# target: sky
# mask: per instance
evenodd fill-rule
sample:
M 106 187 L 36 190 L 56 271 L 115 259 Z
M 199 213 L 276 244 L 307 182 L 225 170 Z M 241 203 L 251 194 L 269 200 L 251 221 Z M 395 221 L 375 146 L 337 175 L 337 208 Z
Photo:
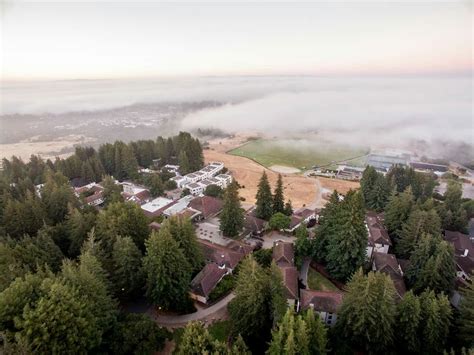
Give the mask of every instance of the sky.
M 369 1 L 293 3 L 231 3 L 225 2 L 191 3 L 111 2 L 39 2 L 3 1 L 1 20 L 1 67 L 3 80 L 132 78 L 174 76 L 271 75 L 387 75 L 464 74 L 472 72 L 472 34 L 473 12 L 469 0 L 445 2 Z

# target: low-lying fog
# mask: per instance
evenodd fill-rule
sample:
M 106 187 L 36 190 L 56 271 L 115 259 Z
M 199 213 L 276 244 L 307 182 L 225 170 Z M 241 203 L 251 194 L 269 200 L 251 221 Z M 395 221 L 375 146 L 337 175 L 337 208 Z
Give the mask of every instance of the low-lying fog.
M 95 80 L 2 83 L 2 115 L 21 114 L 60 113 L 74 111 L 106 109 L 140 103 L 176 103 L 210 101 L 219 102 L 219 106 L 211 106 L 188 113 L 180 120 L 180 128 L 186 130 L 201 127 L 210 127 L 232 132 L 243 131 L 257 131 L 276 135 L 287 136 L 291 134 L 317 131 L 322 136 L 341 142 L 375 146 L 382 145 L 401 146 L 413 140 L 423 140 L 436 147 L 446 141 L 473 144 L 473 95 L 472 80 L 471 76 L 390 77 L 349 78 L 343 77 L 293 77 L 211 77 L 187 79 Z

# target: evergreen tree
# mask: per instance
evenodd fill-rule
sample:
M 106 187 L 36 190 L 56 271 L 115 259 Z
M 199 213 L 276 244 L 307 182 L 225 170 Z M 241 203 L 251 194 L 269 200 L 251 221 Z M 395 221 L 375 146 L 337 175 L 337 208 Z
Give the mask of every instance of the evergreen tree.
M 308 335 L 309 353 L 315 355 L 323 355 L 327 353 L 327 332 L 325 327 L 320 318 L 315 316 L 314 310 L 307 310 L 303 317 L 306 324 Z
M 397 349 L 402 353 L 419 353 L 420 345 L 419 332 L 421 325 L 421 307 L 419 298 L 414 295 L 411 290 L 404 295 L 402 300 L 398 303 L 397 308 L 396 327 L 397 331 L 395 332 Z
M 385 178 L 381 173 L 377 173 L 377 177 L 373 186 L 367 197 L 366 202 L 366 208 L 379 212 L 383 211 L 388 201 L 390 194 L 390 188 Z
M 334 229 L 328 231 L 328 239 L 326 260 L 327 262 L 327 269 L 333 277 L 342 280 L 346 280 L 360 267 L 364 264 L 366 256 L 367 238 L 367 230 L 365 226 L 365 213 L 361 194 L 351 190 L 346 196 L 341 205 L 342 208 L 333 216 L 330 217 L 334 219 L 333 224 Z
M 114 244 L 112 253 L 113 271 L 111 279 L 115 292 L 120 298 L 126 298 L 137 293 L 143 285 L 142 254 L 130 237 L 125 237 L 117 236 Z
M 419 293 L 428 288 L 438 292 L 444 292 L 449 293 L 453 288 L 455 277 L 455 272 L 454 255 L 452 247 L 445 241 L 438 237 L 432 237 L 431 235 L 423 234 L 416 246 L 415 250 L 410 258 L 410 265 L 405 275 L 409 285 L 413 288 L 414 292 Z
M 165 229 L 158 234 L 154 232 L 146 242 L 146 255 L 143 260 L 143 265 L 146 276 L 146 294 L 148 298 L 155 306 L 159 306 L 165 309 L 181 309 L 188 304 L 188 290 L 191 279 L 191 268 L 184 254 L 174 239 L 169 231 Z
M 283 213 L 288 216 L 291 216 L 293 213 L 293 209 L 292 205 L 291 200 L 288 200 L 285 204 L 284 210 Z
M 230 349 L 229 354 L 230 355 L 250 355 L 251 353 L 248 349 L 243 339 L 239 334 L 237 338 Z
M 274 191 L 273 200 L 273 212 L 274 214 L 279 212 L 284 214 L 285 210 L 284 199 L 283 184 L 282 177 L 279 173 L 276 187 Z
M 117 202 L 123 202 L 123 198 L 121 194 L 122 190 L 121 186 L 115 183 L 115 180 L 110 176 L 105 176 L 101 184 L 104 188 L 103 192 L 104 202 L 105 206 L 109 206 L 107 205 Z
M 449 331 L 452 313 L 448 298 L 444 295 L 435 295 L 434 291 L 425 291 L 420 295 L 421 313 L 421 340 L 421 353 L 431 354 L 442 353 L 445 348 L 446 341 Z
M 338 314 L 337 328 L 342 334 L 356 350 L 363 350 L 369 353 L 383 353 L 391 348 L 393 341 L 396 310 L 395 307 L 395 291 L 393 283 L 388 275 L 381 273 L 375 273 L 371 272 L 365 277 L 360 269 L 354 275 L 351 280 L 347 285 L 347 290 L 340 310 Z
M 460 337 L 461 341 L 465 344 L 467 348 L 472 349 L 474 346 L 474 283 L 470 282 L 472 283 L 468 283 L 467 287 L 461 289 L 462 297 L 460 308 L 460 316 L 458 321 L 460 330 Z
M 117 202 L 111 204 L 97 216 L 96 233 L 98 239 L 102 241 L 106 252 L 110 253 L 112 249 L 117 235 L 126 236 L 131 237 L 137 246 L 142 250 L 144 249 L 144 242 L 149 234 L 148 221 L 140 207 L 132 203 L 125 203 Z
M 269 182 L 265 171 L 264 171 L 258 185 L 258 189 L 256 197 L 256 215 L 257 217 L 268 221 L 273 214 L 273 199 Z
M 442 228 L 445 230 L 450 230 L 455 231 L 466 232 L 468 221 L 466 210 L 462 206 L 462 188 L 460 184 L 456 182 L 450 181 L 448 184 L 447 189 L 444 195 L 444 203 L 438 207 L 438 212 L 441 218 L 442 222 Z
M 236 332 L 241 334 L 246 343 L 255 351 L 262 351 L 265 344 L 269 339 L 272 326 L 279 320 L 286 307 L 285 304 L 281 275 L 278 268 L 275 273 L 275 267 L 267 271 L 260 266 L 252 257 L 249 257 L 242 262 L 237 279 L 235 290 L 236 296 L 229 305 L 229 313 L 234 328 Z
M 26 306 L 23 312 L 23 319 L 18 337 L 27 343 L 30 350 L 35 353 L 55 353 L 59 354 L 86 353 L 100 343 L 100 334 L 95 327 L 95 318 L 88 305 L 88 301 L 74 288 L 59 281 L 42 285 L 45 294 L 33 308 Z
M 186 218 L 171 217 L 163 222 L 160 230 L 167 230 L 178 244 L 179 248 L 181 249 L 189 264 L 193 273 L 198 271 L 204 266 L 204 258 L 201 247 L 199 246 L 194 227 L 190 220 Z
M 244 212 L 241 207 L 239 198 L 238 193 L 238 185 L 234 180 L 225 191 L 224 196 L 223 210 L 220 215 L 220 229 L 225 236 L 233 237 L 238 236 L 243 227 L 244 221 Z
M 400 234 L 400 238 L 396 246 L 397 255 L 402 258 L 408 259 L 414 251 L 418 241 L 423 234 L 429 234 L 435 236 L 440 235 L 441 231 L 440 220 L 435 210 L 424 211 L 419 209 L 416 209 L 411 212 L 407 222 L 403 224 Z
M 150 190 L 150 194 L 154 197 L 160 196 L 163 195 L 164 191 L 164 185 L 161 179 L 158 175 L 153 175 L 149 178 L 148 183 Z
M 369 208 L 368 206 L 371 199 L 370 195 L 374 189 L 378 175 L 378 174 L 374 167 L 370 166 L 367 166 L 364 171 L 360 182 L 361 190 L 366 206 Z
M 412 192 L 410 188 L 405 191 L 399 194 L 395 192 L 391 196 L 385 210 L 385 217 L 384 222 L 387 229 L 390 235 L 396 240 L 400 237 L 402 230 L 403 225 L 408 219 L 410 215 L 414 205 L 414 201 Z
M 170 333 L 165 328 L 161 328 L 151 319 L 147 315 L 143 314 L 128 313 L 121 316 L 114 331 L 114 339 L 111 348 L 111 353 L 119 355 L 127 355 L 131 354 L 138 355 L 143 355 L 147 354 L 151 355 L 164 348 L 166 339 L 170 337 Z
M 301 266 L 303 258 L 312 256 L 314 252 L 313 240 L 309 238 L 309 234 L 306 227 L 302 225 L 296 229 L 295 235 L 296 239 L 294 244 L 295 250 L 295 263 L 297 266 Z
M 66 218 L 66 222 L 68 233 L 69 243 L 68 256 L 75 258 L 80 254 L 80 250 L 90 231 L 95 226 L 96 218 L 95 213 L 85 210 L 80 211 L 79 209 L 75 208 L 70 209 L 68 216 Z
M 342 203 L 336 190 L 331 195 L 328 202 L 322 210 L 320 215 L 319 222 L 320 224 L 317 230 L 317 237 L 314 243 L 314 256 L 319 262 L 326 262 L 328 244 L 331 237 L 340 225 L 339 220 L 342 209 Z
M 288 309 L 282 320 L 272 332 L 272 337 L 267 354 L 326 354 L 326 331 L 322 323 L 319 319 L 315 319 L 314 312 L 306 313 L 303 315 L 295 316 L 292 310 Z
M 222 345 L 217 341 L 212 338 L 207 329 L 204 328 L 201 323 L 195 322 L 189 322 L 186 326 L 178 348 L 177 355 L 190 355 L 213 354 L 222 354 L 222 352 L 216 351 L 222 349 Z
M 178 159 L 178 163 L 180 167 L 180 171 L 183 175 L 187 174 L 191 172 L 189 159 L 185 150 L 182 150 L 179 155 Z
M 69 207 L 79 207 L 79 203 L 70 186 L 67 178 L 60 173 L 51 173 L 46 176 L 46 181 L 41 191 L 41 198 L 45 206 L 49 220 L 56 224 L 64 221 L 69 211 Z

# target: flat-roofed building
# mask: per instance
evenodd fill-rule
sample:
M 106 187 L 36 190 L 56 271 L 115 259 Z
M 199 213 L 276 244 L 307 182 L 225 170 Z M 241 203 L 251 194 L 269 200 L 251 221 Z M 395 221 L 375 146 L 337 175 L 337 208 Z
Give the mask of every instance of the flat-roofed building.
M 171 206 L 173 204 L 177 202 L 163 197 L 158 197 L 151 201 L 142 205 L 141 204 L 141 208 L 144 212 L 146 216 L 151 217 L 156 217 L 162 214 L 164 210 L 165 210 Z

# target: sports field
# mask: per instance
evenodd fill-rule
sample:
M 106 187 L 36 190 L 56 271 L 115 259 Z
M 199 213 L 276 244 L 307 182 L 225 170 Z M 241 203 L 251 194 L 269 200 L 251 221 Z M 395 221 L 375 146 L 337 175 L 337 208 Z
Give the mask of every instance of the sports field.
M 257 162 L 266 167 L 279 166 L 285 166 L 297 168 L 303 170 L 309 169 L 314 166 L 319 166 L 330 165 L 334 163 L 362 156 L 368 153 L 368 149 L 347 146 L 313 142 L 306 140 L 281 140 L 260 139 L 249 142 L 228 152 L 230 154 L 249 158 Z M 366 158 L 358 158 L 350 161 L 351 165 L 363 166 Z

